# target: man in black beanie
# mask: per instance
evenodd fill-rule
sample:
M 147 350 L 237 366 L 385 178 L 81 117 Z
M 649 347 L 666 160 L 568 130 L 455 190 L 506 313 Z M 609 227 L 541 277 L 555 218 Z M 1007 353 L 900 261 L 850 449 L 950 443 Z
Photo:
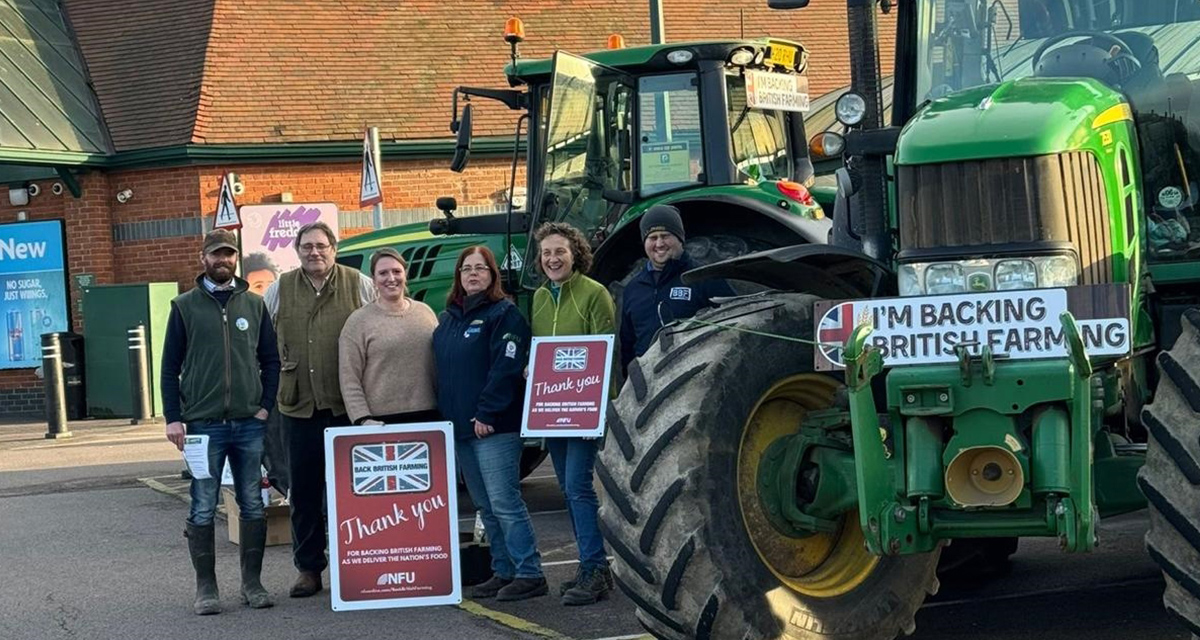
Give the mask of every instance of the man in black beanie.
M 736 295 L 725 280 L 706 281 L 689 286 L 682 283 L 682 274 L 697 266 L 684 250 L 685 233 L 679 210 L 672 205 L 660 204 L 649 208 L 639 221 L 644 250 L 648 258 L 645 268 L 632 279 L 623 291 L 620 327 L 621 371 L 626 372 L 630 362 L 648 350 L 656 334 L 665 321 L 678 320 L 692 317 L 700 310 L 714 305 L 711 298 Z

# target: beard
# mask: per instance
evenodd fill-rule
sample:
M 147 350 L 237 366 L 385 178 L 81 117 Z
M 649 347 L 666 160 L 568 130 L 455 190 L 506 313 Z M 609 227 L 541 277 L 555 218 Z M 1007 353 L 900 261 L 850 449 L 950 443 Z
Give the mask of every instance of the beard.
M 216 284 L 223 285 L 230 281 L 233 276 L 233 267 L 223 264 L 216 265 L 206 265 L 205 274 L 207 278 Z

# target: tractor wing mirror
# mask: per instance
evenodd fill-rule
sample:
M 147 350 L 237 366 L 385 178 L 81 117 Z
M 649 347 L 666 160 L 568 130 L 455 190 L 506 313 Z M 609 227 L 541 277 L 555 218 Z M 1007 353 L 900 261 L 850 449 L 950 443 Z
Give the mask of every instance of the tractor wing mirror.
M 450 168 L 455 172 L 461 173 L 467 166 L 470 152 L 472 132 L 472 104 L 465 104 L 458 122 L 455 149 Z

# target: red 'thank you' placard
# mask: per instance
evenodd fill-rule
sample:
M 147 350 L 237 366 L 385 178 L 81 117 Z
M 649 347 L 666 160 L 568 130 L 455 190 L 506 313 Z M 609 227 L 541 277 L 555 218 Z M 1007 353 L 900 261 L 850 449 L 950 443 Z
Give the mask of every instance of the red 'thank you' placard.
M 325 430 L 329 535 L 332 602 L 335 611 L 458 603 L 462 600 L 459 573 L 456 491 L 450 422 L 413 425 L 364 426 Z
M 539 337 L 532 340 L 522 431 L 523 437 L 599 437 L 603 435 L 605 414 L 611 379 L 610 373 L 614 338 L 610 335 Z

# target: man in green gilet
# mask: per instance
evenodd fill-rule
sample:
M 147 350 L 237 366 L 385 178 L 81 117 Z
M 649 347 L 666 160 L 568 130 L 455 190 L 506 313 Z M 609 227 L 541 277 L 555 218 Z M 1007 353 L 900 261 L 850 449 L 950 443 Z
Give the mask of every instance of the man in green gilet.
M 259 580 L 267 530 L 260 487 L 266 420 L 274 404 L 280 367 L 275 334 L 261 297 L 250 293 L 248 283 L 234 275 L 238 254 L 236 235 L 219 228 L 206 235 L 201 256 L 204 273 L 196 278 L 196 287 L 172 300 L 163 350 L 160 385 L 168 439 L 183 451 L 186 436 L 203 436 L 207 441 L 209 478 L 192 480 L 186 535 L 198 586 L 193 610 L 200 615 L 219 613 L 220 608 L 215 569 L 214 526 L 221 472 L 228 459 L 240 516 L 241 596 L 253 608 L 269 608 L 273 603 Z
M 265 291 L 264 302 L 275 324 L 281 361 L 278 402 L 282 428 L 288 435 L 290 492 L 293 562 L 300 574 L 290 591 L 290 597 L 308 597 L 323 589 L 321 574 L 326 567 L 326 530 L 323 502 L 326 493 L 324 434 L 326 428 L 350 425 L 339 387 L 338 341 L 343 326 L 351 312 L 375 299 L 373 280 L 358 271 L 335 262 L 337 238 L 331 228 L 321 221 L 300 227 L 294 244 L 302 266 L 284 274 Z

